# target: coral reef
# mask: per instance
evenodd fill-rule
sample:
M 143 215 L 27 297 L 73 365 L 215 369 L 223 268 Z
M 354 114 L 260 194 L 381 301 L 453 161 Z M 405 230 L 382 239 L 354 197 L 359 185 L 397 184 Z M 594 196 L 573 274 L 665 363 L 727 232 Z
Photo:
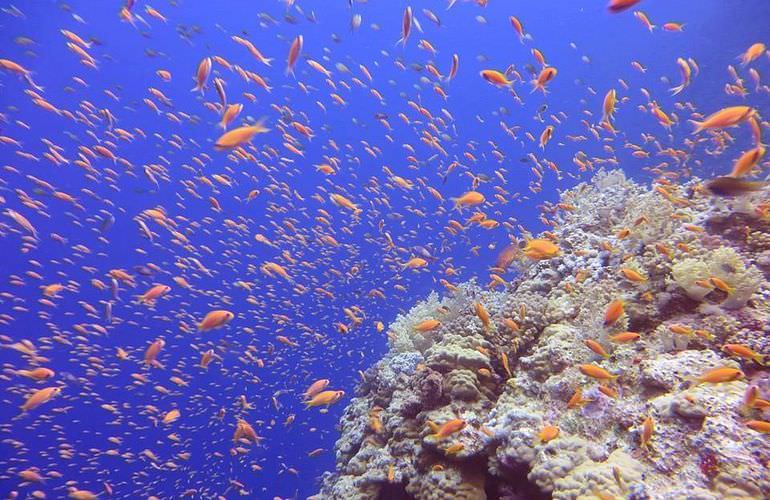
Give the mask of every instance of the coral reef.
M 769 350 L 767 258 L 754 252 L 767 233 L 767 223 L 751 214 L 752 199 L 712 200 L 695 179 L 683 187 L 648 189 L 626 179 L 621 171 L 611 171 L 562 194 L 561 205 L 574 208 L 560 213 L 552 238 L 562 250 L 557 257 L 535 261 L 520 257 L 517 276 L 504 291 L 487 290 L 470 281 L 442 299 L 434 293 L 389 325 L 390 352 L 365 374 L 365 380 L 344 414 L 337 446 L 337 471 L 325 474 L 318 499 L 367 498 L 465 499 L 498 498 L 758 498 L 770 496 L 770 437 L 746 425 L 747 420 L 767 420 L 767 410 L 754 404 L 747 394 L 766 401 L 770 385 L 759 359 L 745 353 Z M 612 301 L 623 301 L 619 316 L 608 319 L 607 307 Z M 434 319 L 430 329 L 417 326 Z

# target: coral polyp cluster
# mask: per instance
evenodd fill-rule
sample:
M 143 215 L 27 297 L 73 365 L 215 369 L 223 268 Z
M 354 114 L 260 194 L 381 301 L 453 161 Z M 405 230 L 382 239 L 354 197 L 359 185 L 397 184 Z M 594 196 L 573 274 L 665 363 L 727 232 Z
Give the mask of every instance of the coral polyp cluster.
M 762 200 L 761 193 L 734 199 L 714 199 L 696 180 L 677 188 L 658 185 L 649 190 L 613 170 L 562 194 L 558 226 L 548 235 L 561 251 L 551 259 L 534 260 L 521 257 L 518 276 L 502 291 L 467 282 L 441 299 L 435 292 L 389 325 L 389 352 L 369 370 L 342 418 L 336 472 L 326 474 L 318 498 L 658 498 L 769 497 L 767 406 L 770 384 L 761 353 L 769 351 L 767 301 L 770 255 L 752 247 L 768 226 L 751 208 Z M 431 319 L 430 328 L 415 328 Z

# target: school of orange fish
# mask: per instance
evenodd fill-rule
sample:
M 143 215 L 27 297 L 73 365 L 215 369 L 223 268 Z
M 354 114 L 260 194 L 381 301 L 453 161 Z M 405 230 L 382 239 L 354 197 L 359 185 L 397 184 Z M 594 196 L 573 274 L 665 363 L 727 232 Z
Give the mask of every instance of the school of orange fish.
M 261 470 L 271 455 L 283 456 L 283 472 L 296 475 L 285 450 L 254 451 L 271 445 L 260 436 L 262 428 L 282 427 L 298 433 L 334 434 L 302 423 L 346 397 L 339 380 L 329 380 L 327 365 L 344 360 L 357 370 L 364 354 L 356 346 L 385 329 L 382 304 L 401 302 L 416 282 L 433 282 L 450 294 L 467 273 L 446 254 L 457 249 L 474 257 L 487 249 L 500 253 L 489 274 L 490 287 L 506 286 L 513 261 L 550 259 L 562 251 L 547 231 L 537 239 L 518 223 L 515 209 L 542 191 L 545 178 L 567 184 L 603 166 L 620 166 L 620 152 L 645 161 L 659 192 L 671 200 L 677 183 L 690 177 L 708 157 L 733 166 L 704 185 L 717 197 L 764 189 L 758 176 L 767 164 L 762 137 L 769 125 L 762 115 L 770 94 L 759 73 L 770 66 L 770 53 L 761 41 L 725 57 L 728 79 L 720 88 L 735 104 L 720 109 L 688 100 L 688 88 L 701 71 L 693 58 L 677 57 L 664 81 L 635 89 L 623 79 L 586 86 L 581 117 L 547 109 L 549 89 L 571 81 L 536 46 L 541 33 L 528 33 L 526 18 L 509 16 L 510 42 L 527 47 L 530 58 L 479 72 L 476 89 L 510 106 L 537 105 L 536 117 L 525 123 L 506 122 L 506 116 L 477 117 L 481 125 L 501 127 L 510 139 L 531 151 L 521 164 L 506 155 L 506 144 L 463 142 L 453 115 L 452 83 L 471 54 L 447 53 L 430 41 L 431 31 L 443 29 L 439 11 L 407 6 L 400 26 L 376 26 L 393 39 L 377 61 L 338 60 L 330 48 L 306 45 L 302 33 L 280 42 L 286 50 L 270 53 L 247 35 L 217 33 L 217 43 L 241 46 L 238 57 L 225 58 L 212 49 L 190 43 L 200 62 L 189 74 L 173 74 L 157 58 L 146 61 L 158 67 L 139 108 L 121 102 L 119 85 L 100 87 L 89 82 L 110 54 L 91 40 L 86 22 L 60 31 L 60 42 L 83 67 L 71 77 L 66 102 L 47 97 L 45 68 L 28 61 L 0 58 L 5 110 L 2 116 L 2 253 L 22 255 L 24 267 L 4 269 L 0 341 L 12 353 L 3 370 L 4 402 L 14 407 L 2 424 L 5 476 L 19 483 L 12 496 L 92 498 L 113 493 L 149 497 L 168 471 L 184 470 L 193 452 L 210 464 L 238 462 L 240 473 L 199 471 L 173 483 L 180 495 L 249 494 L 243 476 Z M 352 114 L 361 99 L 383 104 L 370 126 L 370 140 L 338 142 L 323 121 L 325 116 Z M 129 0 L 115 14 L 116 30 L 151 31 L 173 22 L 178 5 L 156 8 Z M 34 131 L 12 100 L 27 99 L 36 107 L 34 120 L 47 119 L 79 145 L 72 147 L 41 136 L 36 144 L 18 139 Z M 611 0 L 607 16 L 635 16 L 645 29 L 655 32 L 687 32 L 681 22 L 652 23 L 639 0 Z M 407 75 L 413 62 L 425 68 L 413 93 L 384 101 L 384 64 Z M 280 85 L 311 98 L 313 110 L 271 100 L 271 90 Z M 648 130 L 639 137 L 626 136 L 615 124 L 619 114 L 636 115 Z M 92 432 L 87 421 L 68 421 L 66 415 L 76 405 L 106 425 Z M 555 214 L 574 207 L 547 202 L 540 206 L 540 223 L 553 227 Z M 117 262 L 110 254 L 111 244 L 130 248 L 144 264 Z M 73 457 L 84 457 L 89 484 L 68 478 Z M 573 151 L 571 166 L 548 159 L 554 144 Z M 197 105 L 190 109 L 177 106 L 192 76 Z M 155 162 L 142 164 L 133 159 L 137 145 L 157 151 Z M 207 127 L 208 144 L 184 137 L 186 126 Z M 50 178 L 55 170 L 89 186 L 71 189 Z M 350 2 L 351 30 L 363 29 L 359 3 Z M 604 324 L 611 324 L 624 313 L 622 301 L 609 305 Z M 475 242 L 480 231 L 496 231 L 495 244 L 485 249 Z M 611 379 L 599 366 L 582 365 L 579 369 L 590 378 Z M 110 481 L 110 471 L 128 468 L 135 483 Z M 316 21 L 296 0 L 286 0 L 286 11 Z M 751 137 L 753 147 L 740 153 L 731 147 L 737 136 Z M 738 345 L 724 347 L 739 356 L 762 360 L 761 355 Z M 740 373 L 704 373 L 704 381 L 735 379 Z M 678 100 L 665 110 L 656 96 L 669 90 Z M 313 195 L 303 196 L 293 183 L 311 178 Z M 463 428 L 456 421 L 433 430 L 442 437 Z M 30 332 L 23 324 L 34 315 L 48 330 Z M 48 441 L 42 455 L 29 454 L 29 441 Z M 622 278 L 637 282 L 646 279 L 633 269 L 621 269 Z M 63 375 L 50 367 L 52 357 L 73 368 Z M 561 134 L 566 123 L 580 123 L 583 134 Z M 730 291 L 729 285 L 714 277 L 702 286 Z M 263 373 L 279 374 L 283 382 L 262 386 Z M 190 207 L 208 206 L 205 218 L 190 218 Z M 488 0 L 474 0 L 471 14 L 482 15 Z M 124 205 L 122 194 L 138 185 L 141 193 Z M 639 334 L 623 331 L 613 342 L 633 342 Z M 645 75 L 644 63 L 630 59 L 630 72 Z M 449 177 L 466 188 L 448 193 L 444 183 Z M 321 156 L 306 155 L 310 142 L 321 143 Z M 133 435 L 155 432 L 136 449 Z M 393 129 L 414 139 L 395 145 Z M 652 421 L 645 423 L 643 445 L 654 433 Z M 539 438 L 550 441 L 559 429 L 545 428 Z M 328 454 L 329 441 L 306 454 Z M 770 433 L 770 422 L 754 421 L 756 429 Z M 37 228 L 53 222 L 59 230 L 47 234 Z M 358 174 L 364 164 L 374 165 L 371 176 Z M 267 27 L 280 22 L 265 15 L 261 20 Z M 770 219 L 770 204 L 756 208 Z M 601 344 L 587 344 L 601 356 Z M 420 332 L 438 325 L 420 324 Z

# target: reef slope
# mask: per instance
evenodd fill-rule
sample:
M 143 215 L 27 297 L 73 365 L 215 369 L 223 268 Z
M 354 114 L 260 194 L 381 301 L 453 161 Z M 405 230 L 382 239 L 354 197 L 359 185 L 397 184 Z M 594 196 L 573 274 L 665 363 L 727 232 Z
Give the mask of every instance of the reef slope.
M 746 425 L 749 420 L 768 420 L 767 411 L 744 402 L 749 387 L 756 387 L 759 400 L 768 398 L 770 382 L 758 361 L 729 355 L 721 346 L 737 343 L 759 353 L 768 352 L 768 274 L 770 270 L 770 224 L 757 214 L 762 195 L 732 199 L 714 198 L 695 180 L 682 187 L 644 187 L 626 179 L 621 171 L 611 171 L 562 194 L 559 222 L 552 235 L 562 251 L 558 257 L 537 261 L 521 259 L 518 276 L 504 288 L 466 283 L 442 298 L 435 292 L 389 325 L 389 352 L 371 369 L 341 419 L 341 436 L 336 446 L 337 472 L 325 474 L 318 499 L 369 498 L 464 499 L 501 498 L 679 498 L 770 497 L 770 437 Z M 738 368 L 744 376 L 721 383 L 698 383 L 696 379 L 712 368 Z M 605 310 L 614 299 L 624 301 L 624 312 L 614 324 L 605 327 Z M 604 381 L 585 375 L 579 365 L 598 366 L 618 378 Z M 638 340 L 620 342 L 611 338 L 626 331 L 639 333 Z M 585 341 L 594 340 L 606 351 L 606 356 L 595 353 Z M 455 429 L 435 429 L 453 420 Z

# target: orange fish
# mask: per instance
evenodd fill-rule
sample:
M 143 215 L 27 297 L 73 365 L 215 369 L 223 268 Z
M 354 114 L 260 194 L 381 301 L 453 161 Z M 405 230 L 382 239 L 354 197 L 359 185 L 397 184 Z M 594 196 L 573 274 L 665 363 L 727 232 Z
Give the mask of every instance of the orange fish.
M 724 128 L 734 126 L 750 118 L 756 114 L 754 108 L 747 106 L 732 106 L 720 110 L 710 115 L 700 122 L 693 121 L 696 128 L 693 135 L 707 129 L 711 129 Z
M 214 147 L 217 151 L 221 151 L 236 148 L 251 141 L 256 135 L 268 132 L 270 129 L 265 128 L 262 120 L 253 125 L 240 127 L 224 133 L 216 142 Z
M 607 327 L 612 325 L 617 322 L 624 313 L 624 303 L 621 299 L 616 299 L 611 302 L 608 306 L 605 312 L 604 321 L 604 326 Z
M 199 64 L 196 74 L 195 78 L 196 84 L 190 91 L 200 91 L 202 94 L 210 74 L 212 66 L 212 59 L 206 56 Z
M 722 346 L 722 350 L 732 356 L 737 356 L 745 359 L 752 360 L 761 365 L 765 364 L 765 355 L 758 353 L 746 346 L 741 344 L 726 344 Z
M 585 345 L 595 353 L 605 358 L 609 358 L 609 355 L 601 345 L 597 341 L 590 339 L 584 341 Z
M 304 36 L 300 35 L 295 38 L 290 47 L 289 53 L 287 58 L 287 62 L 286 75 L 294 75 L 294 66 L 295 66 L 303 47 L 303 37 Z
M 431 421 L 427 422 L 433 433 L 431 436 L 437 440 L 441 440 L 464 429 L 467 424 L 465 420 L 459 419 L 453 419 L 446 422 L 440 426 Z
M 612 342 L 622 343 L 626 343 L 636 341 L 641 337 L 639 333 L 633 332 L 622 332 L 615 335 L 609 337 Z
M 698 377 L 694 379 L 696 385 L 703 383 L 712 383 L 712 384 L 729 382 L 745 378 L 744 373 L 738 369 L 726 367 L 721 367 L 708 370 Z
M 739 58 L 744 66 L 748 64 L 762 56 L 766 49 L 765 43 L 758 42 L 750 46 Z
M 506 76 L 505 74 L 498 71 L 494 70 L 487 69 L 480 72 L 480 76 L 486 80 L 490 83 L 494 85 L 503 86 L 510 86 L 512 83 Z
M 510 22 L 517 34 L 521 43 L 523 43 L 525 35 L 524 31 L 523 26 L 519 19 L 514 16 L 510 16 L 509 19 Z
M 313 382 L 306 390 L 303 395 L 304 400 L 309 400 L 311 399 L 326 388 L 329 385 L 330 381 L 329 379 L 320 379 Z
M 215 310 L 208 313 L 198 325 L 198 331 L 204 332 L 212 330 L 223 326 L 229 322 L 234 318 L 234 314 L 232 312 L 225 310 Z
M 573 394 L 567 404 L 567 409 L 572 409 L 584 406 L 585 405 L 594 400 L 585 398 L 583 396 L 582 388 L 578 387 Z
M 538 432 L 535 442 L 535 444 L 539 443 L 544 444 L 549 442 L 558 437 L 560 433 L 560 429 L 558 427 L 551 425 L 547 425 Z
M 527 241 L 523 251 L 524 255 L 533 260 L 546 260 L 559 256 L 560 252 L 559 246 L 547 239 L 532 239 Z
M 557 69 L 549 66 L 542 69 L 537 78 L 532 82 L 534 87 L 532 91 L 540 90 L 544 93 L 546 93 L 546 85 L 550 82 L 556 77 L 557 73 Z
M 653 418 L 649 416 L 645 418 L 642 424 L 642 430 L 640 439 L 640 443 L 642 447 L 646 450 L 648 447 L 653 436 L 655 424 Z
M 616 13 L 621 12 L 628 9 L 637 4 L 641 0 L 610 0 L 607 8 L 612 12 Z
M 738 178 L 742 177 L 748 174 L 756 167 L 760 160 L 764 157 L 766 150 L 764 146 L 761 144 L 756 147 L 743 153 L 739 159 L 735 163 L 729 177 Z
M 308 401 L 306 403 L 306 409 L 312 407 L 325 406 L 329 406 L 337 402 L 344 396 L 345 392 L 343 391 L 322 391 L 317 394 Z
M 590 364 L 586 364 L 578 366 L 579 370 L 585 375 L 589 377 L 604 381 L 605 380 L 614 380 L 618 378 L 618 375 L 613 375 L 603 368 L 596 365 Z
M 21 407 L 22 412 L 30 411 L 49 401 L 62 392 L 62 387 L 50 387 L 46 388 L 40 389 L 31 394 Z
M 753 430 L 760 432 L 764 434 L 770 434 L 770 422 L 766 421 L 756 420 L 750 420 L 745 423 L 745 425 Z
M 441 325 L 440 321 L 433 319 L 430 319 L 423 321 L 414 326 L 414 330 L 421 332 L 426 332 L 434 330 Z
M 407 6 L 404 12 L 402 19 L 402 26 L 401 37 L 396 43 L 396 45 L 401 44 L 405 46 L 409 38 L 411 32 L 411 28 L 413 21 L 413 15 L 411 7 Z

